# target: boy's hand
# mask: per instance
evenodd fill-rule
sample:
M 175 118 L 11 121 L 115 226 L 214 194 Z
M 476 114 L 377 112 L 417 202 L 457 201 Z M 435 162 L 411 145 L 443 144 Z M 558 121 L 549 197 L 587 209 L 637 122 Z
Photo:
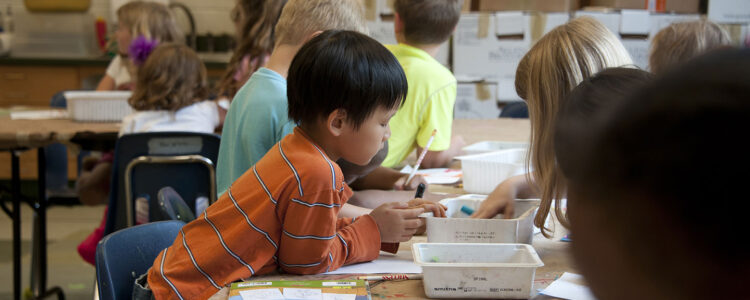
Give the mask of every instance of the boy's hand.
M 426 200 L 418 198 L 412 200 L 407 203 L 409 208 L 419 207 L 423 208 L 425 212 L 432 212 L 434 217 L 438 217 L 442 218 L 446 217 L 446 213 L 447 207 L 439 203 Z
M 406 203 L 398 202 L 392 202 L 383 204 L 374 209 L 370 214 L 373 218 L 378 226 L 381 238 L 381 242 L 388 243 L 404 242 L 409 240 L 417 231 L 422 225 L 425 222 L 417 217 L 426 210 L 421 207 L 410 208 Z
M 409 175 L 405 173 L 405 175 L 401 177 L 394 183 L 393 188 L 395 190 L 415 190 L 421 182 L 428 186 L 426 179 L 420 175 L 415 175 L 407 184 L 407 180 Z

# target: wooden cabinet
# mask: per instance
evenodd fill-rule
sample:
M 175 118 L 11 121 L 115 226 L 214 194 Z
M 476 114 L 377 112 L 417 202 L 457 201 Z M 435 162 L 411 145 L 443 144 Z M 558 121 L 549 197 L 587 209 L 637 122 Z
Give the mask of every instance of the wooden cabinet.
M 83 79 L 81 75 L 91 75 L 92 67 L 58 66 L 14 66 L 0 65 L 0 106 L 5 107 L 16 105 L 37 106 L 48 106 L 51 98 L 54 94 L 61 91 L 79 89 L 83 88 Z M 94 68 L 100 74 L 104 74 L 104 67 Z M 85 68 L 86 74 L 82 74 L 81 70 Z

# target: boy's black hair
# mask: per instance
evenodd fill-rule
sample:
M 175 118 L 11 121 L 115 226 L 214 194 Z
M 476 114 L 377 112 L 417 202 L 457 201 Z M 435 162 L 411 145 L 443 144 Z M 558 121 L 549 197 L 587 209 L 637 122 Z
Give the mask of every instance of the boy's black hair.
M 287 85 L 289 118 L 299 124 L 312 123 L 338 109 L 346 111 L 348 120 L 357 128 L 380 107 L 390 109 L 400 106 L 403 102 L 407 93 L 407 80 L 402 68 L 394 56 L 378 42 L 368 36 L 352 31 L 328 30 L 313 38 L 302 47 L 294 58 L 289 69 Z
M 591 138 L 591 124 L 608 108 L 622 101 L 639 88 L 644 86 L 653 79 L 653 74 L 639 69 L 619 67 L 606 69 L 586 79 L 573 89 L 562 104 L 556 120 L 554 137 L 555 155 L 559 166 L 566 177 L 575 177 L 576 167 L 586 163 L 586 158 L 579 148 Z
M 580 179 L 591 196 L 583 200 L 609 218 L 612 234 L 620 237 L 635 265 L 671 290 L 677 288 L 692 294 L 694 299 L 727 299 L 729 291 L 737 292 L 750 276 L 750 245 L 737 240 L 744 236 L 750 204 L 747 195 L 748 174 L 750 170 L 750 157 L 747 146 L 750 111 L 750 50 L 723 50 L 700 57 L 666 74 L 617 105 L 608 112 L 587 151 L 588 162 L 581 166 Z M 699 262 L 671 260 L 674 251 L 699 253 L 702 266 L 711 266 L 714 270 L 696 270 L 695 274 L 669 274 L 668 270 Z M 656 236 L 647 224 L 659 223 L 675 225 L 671 229 L 689 237 L 689 242 L 678 245 L 663 245 L 664 235 Z M 659 218 L 658 223 L 641 215 Z M 716 289 L 705 288 L 718 285 L 723 287 Z

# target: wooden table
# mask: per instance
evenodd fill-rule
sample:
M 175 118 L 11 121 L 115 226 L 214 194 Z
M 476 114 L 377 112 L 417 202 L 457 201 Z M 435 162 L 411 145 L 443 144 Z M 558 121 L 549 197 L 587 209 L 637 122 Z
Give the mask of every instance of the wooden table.
M 87 149 L 94 149 L 103 144 L 114 144 L 120 126 L 116 123 L 82 123 L 69 120 L 11 120 L 9 114 L 1 114 L 0 119 L 0 151 L 10 151 L 11 169 L 12 210 L 1 202 L 3 211 L 13 219 L 13 251 L 14 299 L 21 299 L 20 279 L 21 273 L 20 244 L 21 240 L 20 231 L 20 204 L 23 200 L 20 191 L 20 171 L 19 156 L 21 152 L 31 149 L 37 149 L 37 171 L 38 180 L 37 199 L 33 201 L 27 201 L 34 211 L 34 224 L 32 260 L 32 290 L 35 297 L 43 297 L 53 294 L 62 295 L 62 290 L 58 288 L 46 289 L 46 262 L 47 258 L 46 243 L 46 211 L 47 205 L 45 183 L 45 159 L 44 152 L 39 150 L 44 146 L 58 142 L 68 144 L 76 143 Z
M 545 288 L 553 281 L 565 272 L 574 272 L 568 250 L 569 243 L 562 242 L 558 240 L 568 232 L 555 219 L 555 226 L 556 230 L 552 239 L 547 239 L 538 233 L 534 238 L 533 245 L 545 265 L 536 270 L 532 292 L 535 296 L 531 299 L 556 299 L 542 295 L 537 295 L 537 290 Z M 516 141 L 527 142 L 529 138 L 530 124 L 528 119 L 494 119 L 490 120 L 455 120 L 453 126 L 454 134 L 461 135 L 468 145 L 474 143 L 487 140 L 502 141 Z M 385 281 L 371 287 L 372 299 L 394 298 L 405 299 L 427 299 L 425 295 L 422 280 L 407 280 L 403 281 Z M 313 280 L 336 279 L 355 279 L 358 274 L 334 275 L 307 275 L 303 276 L 284 274 L 254 277 L 249 280 Z M 451 186 L 441 186 L 431 185 L 429 191 L 461 194 L 465 193 L 462 189 Z M 409 241 L 401 244 L 399 250 L 411 251 L 411 244 L 427 241 L 426 236 L 416 236 Z

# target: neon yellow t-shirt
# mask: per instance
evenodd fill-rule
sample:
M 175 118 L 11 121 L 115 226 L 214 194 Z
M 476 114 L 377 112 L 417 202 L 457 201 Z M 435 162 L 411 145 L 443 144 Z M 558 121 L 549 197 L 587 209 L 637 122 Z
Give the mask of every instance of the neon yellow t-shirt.
M 405 72 L 408 83 L 408 94 L 403 105 L 394 116 L 389 123 L 391 131 L 388 154 L 382 165 L 386 167 L 396 167 L 418 146 L 424 148 L 428 141 L 434 129 L 437 129 L 436 136 L 429 148 L 430 151 L 440 151 L 447 150 L 450 146 L 454 104 L 456 99 L 457 82 L 452 73 L 426 52 L 420 49 L 403 44 L 385 45 L 399 61 Z

